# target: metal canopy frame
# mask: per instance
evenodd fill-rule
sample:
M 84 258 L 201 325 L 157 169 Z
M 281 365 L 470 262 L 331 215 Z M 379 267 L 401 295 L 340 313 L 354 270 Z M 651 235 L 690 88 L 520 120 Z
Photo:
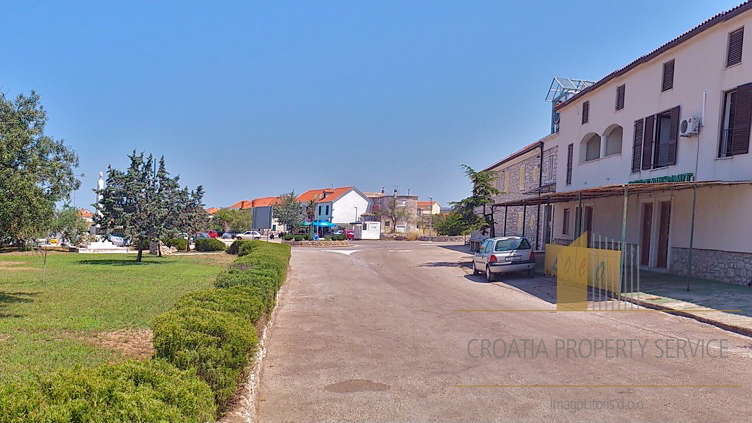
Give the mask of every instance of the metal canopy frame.
M 575 232 L 577 236 L 581 235 L 582 201 L 589 200 L 623 196 L 621 243 L 620 250 L 626 246 L 626 233 L 628 198 L 631 195 L 647 194 L 651 193 L 692 189 L 692 202 L 690 236 L 688 256 L 688 274 L 692 276 L 693 264 L 694 234 L 695 222 L 697 189 L 706 188 L 752 185 L 752 181 L 692 181 L 688 182 L 643 183 L 612 185 L 574 191 L 542 194 L 530 198 L 497 203 L 492 205 L 492 207 L 504 206 L 505 210 L 505 233 L 506 231 L 506 209 L 511 206 L 523 206 L 525 213 L 527 206 L 578 201 L 580 213 L 576 218 L 575 225 Z M 690 279 L 687 277 L 687 291 L 690 291 Z M 620 265 L 620 272 L 624 272 L 624 268 Z M 620 273 L 623 278 L 624 273 Z

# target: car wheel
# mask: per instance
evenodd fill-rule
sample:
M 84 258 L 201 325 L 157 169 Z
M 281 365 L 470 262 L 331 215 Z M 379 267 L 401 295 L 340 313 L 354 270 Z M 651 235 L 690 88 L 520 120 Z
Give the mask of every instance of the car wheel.
M 494 273 L 490 271 L 490 266 L 487 266 L 485 271 L 486 279 L 489 282 L 493 282 L 495 279 L 495 275 Z
M 473 261 L 473 265 L 472 267 L 473 271 L 473 275 L 479 275 L 481 273 L 477 268 L 475 261 Z

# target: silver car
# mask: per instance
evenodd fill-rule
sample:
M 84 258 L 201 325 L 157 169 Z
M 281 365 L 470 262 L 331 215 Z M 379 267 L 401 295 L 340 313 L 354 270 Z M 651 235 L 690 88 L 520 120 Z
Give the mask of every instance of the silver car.
M 486 279 L 490 282 L 496 279 L 497 274 L 513 272 L 526 272 L 528 277 L 533 277 L 535 272 L 535 255 L 531 247 L 530 243 L 526 238 L 517 236 L 490 238 L 482 243 L 479 249 L 475 254 L 473 260 L 473 274 L 477 275 L 481 273 L 485 273 Z
M 236 235 L 236 239 L 241 240 L 258 240 L 262 238 L 263 236 L 260 232 L 256 231 L 247 231 Z

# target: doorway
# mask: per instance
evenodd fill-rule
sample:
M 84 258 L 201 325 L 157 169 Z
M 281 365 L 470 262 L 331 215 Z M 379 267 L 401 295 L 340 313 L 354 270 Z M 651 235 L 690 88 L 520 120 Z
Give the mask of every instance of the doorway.
M 660 211 L 658 233 L 658 239 L 656 267 L 661 268 L 668 268 L 668 251 L 670 227 L 671 205 L 671 201 L 662 201 L 660 204 Z
M 640 264 L 644 266 L 650 266 L 650 260 L 652 233 L 653 207 L 653 203 L 644 203 L 642 209 L 641 236 L 640 249 L 641 247 Z

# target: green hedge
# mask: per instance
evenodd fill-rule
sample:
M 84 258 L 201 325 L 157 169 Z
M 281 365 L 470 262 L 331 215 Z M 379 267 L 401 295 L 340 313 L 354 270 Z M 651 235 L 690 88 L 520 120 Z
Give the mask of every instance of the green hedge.
M 175 247 L 175 248 L 180 251 L 184 251 L 188 249 L 187 248 L 188 240 L 184 238 L 172 238 L 168 239 L 165 239 L 161 241 L 168 247 Z
M 133 362 L 89 368 L 78 367 L 42 376 L 30 383 L 5 385 L 0 388 L 0 421 L 5 422 L 157 422 L 200 422 L 213 421 L 216 417 L 217 409 L 210 387 L 191 371 L 181 371 L 161 360 L 151 360 L 146 362 Z
M 254 324 L 273 309 L 276 293 L 285 279 L 290 256 L 290 246 L 260 241 L 241 241 L 234 244 L 239 256 L 227 271 L 221 273 L 216 280 L 214 289 L 190 293 L 179 299 L 174 309 L 157 317 L 154 329 L 154 344 L 157 356 L 165 359 L 180 369 L 192 369 L 212 388 L 217 403 L 221 408 L 236 391 L 244 369 L 257 346 L 257 340 Z
M 236 391 L 240 376 L 251 355 L 255 350 L 258 343 L 254 326 L 249 319 L 244 319 L 233 313 L 213 310 L 196 306 L 180 308 L 164 313 L 157 317 L 154 327 L 154 344 L 156 357 L 165 359 L 181 370 L 193 369 L 213 390 L 217 404 L 224 404 Z
M 227 248 L 226 244 L 220 240 L 213 238 L 200 238 L 195 240 L 195 249 L 200 252 L 215 251 L 225 251 Z

